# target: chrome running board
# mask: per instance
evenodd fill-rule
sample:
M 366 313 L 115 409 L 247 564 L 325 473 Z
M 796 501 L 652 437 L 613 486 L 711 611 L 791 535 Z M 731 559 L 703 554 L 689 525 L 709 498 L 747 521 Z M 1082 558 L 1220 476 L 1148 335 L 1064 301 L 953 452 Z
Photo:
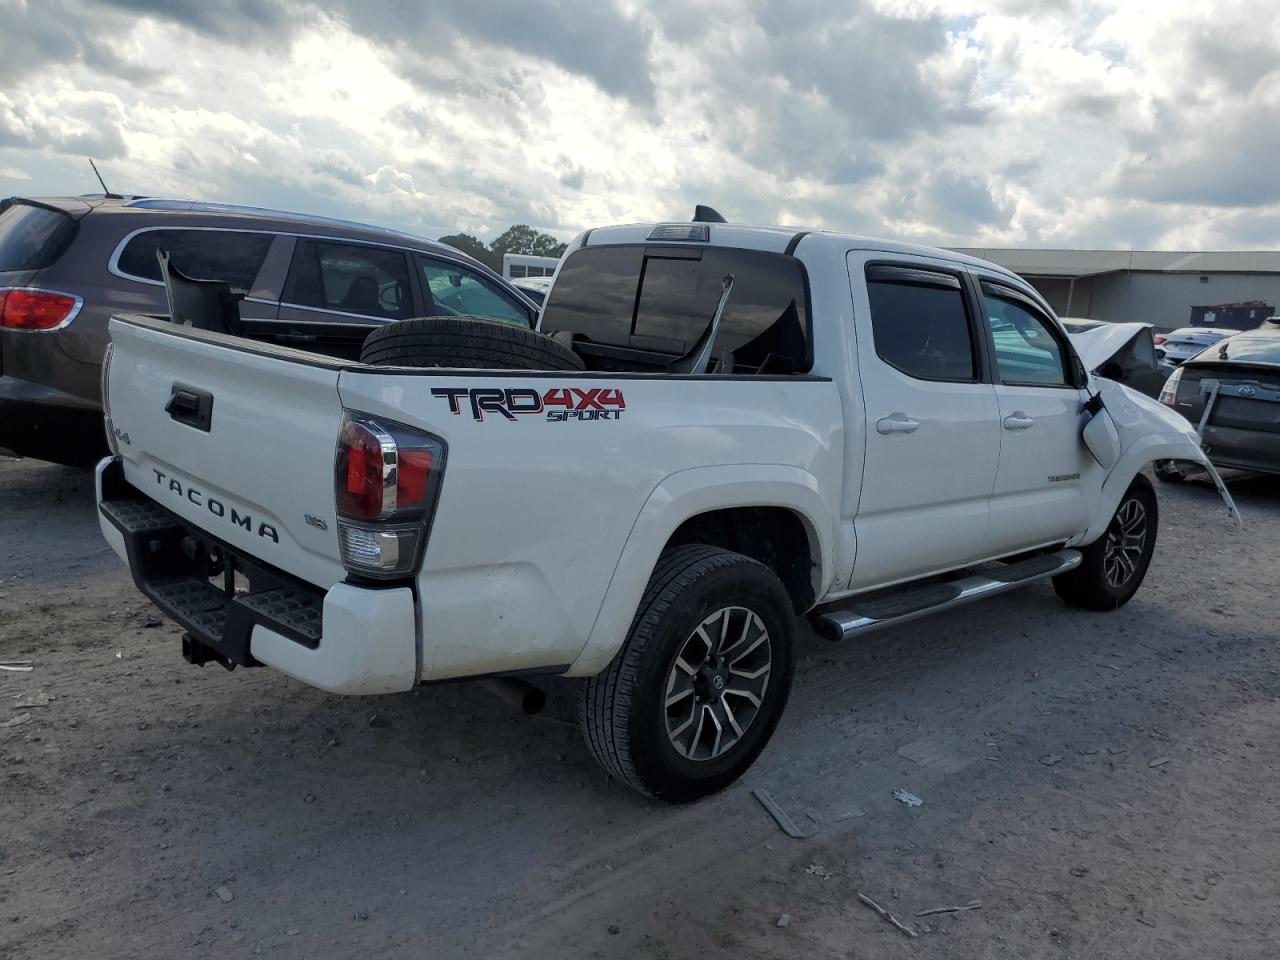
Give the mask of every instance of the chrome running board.
M 822 610 L 811 617 L 815 630 L 828 640 L 837 641 L 927 616 L 1062 574 L 1078 567 L 1082 561 L 1081 552 L 1073 549 L 1062 550 L 962 575 L 956 579 L 931 583 L 921 586 L 906 585 L 846 599 L 837 607 Z

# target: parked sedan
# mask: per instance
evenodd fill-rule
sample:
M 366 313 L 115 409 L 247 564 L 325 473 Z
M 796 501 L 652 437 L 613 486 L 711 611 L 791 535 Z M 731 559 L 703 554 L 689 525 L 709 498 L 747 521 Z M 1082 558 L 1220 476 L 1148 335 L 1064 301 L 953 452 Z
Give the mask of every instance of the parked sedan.
M 1167 334 L 1156 335 L 1154 341 L 1157 353 L 1161 358 L 1175 365 L 1180 364 L 1205 349 L 1239 332 L 1232 329 L 1197 327 L 1188 327 L 1175 330 Z
M 1280 328 L 1240 332 L 1182 364 L 1170 377 L 1159 399 L 1200 426 L 1205 451 L 1214 465 L 1251 471 L 1280 474 Z M 1163 479 L 1182 479 L 1176 465 L 1160 464 L 1156 474 Z

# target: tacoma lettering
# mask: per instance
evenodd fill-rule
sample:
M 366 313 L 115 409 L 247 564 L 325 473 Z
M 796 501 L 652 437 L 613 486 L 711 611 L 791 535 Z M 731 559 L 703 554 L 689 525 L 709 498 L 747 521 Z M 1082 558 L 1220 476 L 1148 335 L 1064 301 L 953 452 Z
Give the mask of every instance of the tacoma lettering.
M 189 485 L 184 487 L 180 480 L 170 477 L 162 471 L 152 468 L 158 485 L 197 506 L 203 506 L 214 516 L 223 520 L 227 514 L 227 507 L 220 501 L 205 494 L 200 490 Z M 280 542 L 277 529 L 272 525 L 261 521 L 255 522 L 250 514 L 242 514 L 232 506 L 230 510 L 230 519 L 233 524 L 247 531 L 254 532 L 261 538 L 268 539 L 277 544 Z

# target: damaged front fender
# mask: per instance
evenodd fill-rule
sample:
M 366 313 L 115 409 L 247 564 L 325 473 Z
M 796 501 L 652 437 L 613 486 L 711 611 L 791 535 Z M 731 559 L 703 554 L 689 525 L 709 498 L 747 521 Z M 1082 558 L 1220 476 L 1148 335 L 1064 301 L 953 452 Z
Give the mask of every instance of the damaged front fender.
M 1103 534 L 1134 476 L 1151 462 L 1168 459 L 1193 462 L 1204 468 L 1212 479 L 1232 518 L 1238 527 L 1244 526 L 1239 511 L 1216 469 L 1201 448 L 1200 439 L 1193 425 L 1177 413 L 1153 399 L 1113 381 L 1095 377 L 1093 385 L 1100 397 L 1118 436 L 1120 454 L 1102 487 L 1102 501 L 1094 522 L 1080 542 L 1089 543 Z

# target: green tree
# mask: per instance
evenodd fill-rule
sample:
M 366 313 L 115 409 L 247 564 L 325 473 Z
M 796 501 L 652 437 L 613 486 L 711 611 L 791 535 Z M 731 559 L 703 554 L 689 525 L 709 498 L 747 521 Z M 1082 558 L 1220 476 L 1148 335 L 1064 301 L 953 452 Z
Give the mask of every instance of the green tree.
M 484 242 L 471 235 L 463 233 L 462 234 L 443 236 L 439 238 L 439 242 L 446 244 L 484 263 L 496 271 L 500 272 L 502 264 L 501 255 L 497 255 L 487 247 Z
M 508 253 L 515 254 L 556 257 L 562 256 L 567 244 L 558 241 L 552 235 L 536 230 L 528 225 L 518 224 L 510 227 L 490 244 L 490 249 L 500 264 L 503 255 Z

